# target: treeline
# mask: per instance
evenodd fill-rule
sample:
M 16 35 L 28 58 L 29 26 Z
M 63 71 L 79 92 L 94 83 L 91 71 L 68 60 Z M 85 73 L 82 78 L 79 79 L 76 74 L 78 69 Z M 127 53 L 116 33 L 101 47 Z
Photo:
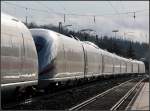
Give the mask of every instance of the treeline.
M 72 31 L 65 28 L 66 29 L 62 28 L 60 30 L 60 27 L 56 26 L 49 24 L 51 25 L 37 25 L 34 23 L 30 23 L 26 26 L 29 28 L 40 28 L 49 29 L 58 32 L 67 36 L 71 37 L 71 35 L 76 37 L 81 41 L 90 41 L 94 43 L 100 47 L 101 48 L 107 50 L 112 53 L 116 53 L 116 54 L 121 56 L 123 57 L 135 59 L 144 61 L 146 65 L 146 69 L 148 70 L 148 60 L 150 59 L 149 56 L 150 56 L 148 52 L 149 48 L 148 44 L 144 43 L 134 42 L 128 40 L 124 40 L 120 38 L 115 38 L 107 36 L 107 35 L 99 37 L 97 36 L 91 35 L 87 33 Z

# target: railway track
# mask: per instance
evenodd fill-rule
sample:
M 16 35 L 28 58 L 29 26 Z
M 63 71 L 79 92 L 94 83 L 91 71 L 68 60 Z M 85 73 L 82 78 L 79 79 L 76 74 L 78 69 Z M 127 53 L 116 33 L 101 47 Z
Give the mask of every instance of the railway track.
M 88 98 L 97 94 L 100 92 L 103 92 L 108 89 L 115 86 L 115 87 L 119 84 L 128 80 L 132 78 L 119 78 L 121 79 L 116 80 L 118 79 L 106 80 L 102 80 L 105 82 L 95 82 L 89 83 L 85 85 L 81 85 L 76 87 L 71 88 L 62 90 L 58 90 L 57 92 L 50 94 L 43 94 L 39 96 L 35 97 L 29 98 L 18 103 L 10 104 L 4 107 L 4 109 L 44 109 L 59 110 L 68 109 L 76 104 L 85 100 Z M 133 78 L 132 79 L 133 81 Z
M 139 79 L 133 79 L 125 82 L 108 90 L 93 97 L 75 106 L 71 108 L 69 108 L 69 111 L 76 110 L 124 110 L 127 106 L 131 100 L 133 96 L 136 92 L 139 92 L 144 84 L 142 81 L 145 79 L 141 79 L 137 78 Z
M 130 97 L 130 102 L 128 104 L 125 109 L 126 111 L 129 110 L 127 111 L 131 110 L 131 109 L 133 105 L 133 104 L 138 96 L 143 87 L 140 87 L 141 88 L 137 89 L 137 91 L 134 95 L 134 97 L 133 95 L 131 99 Z M 148 78 L 144 80 L 144 82 L 143 86 L 145 85 L 145 83 L 149 82 L 149 78 Z

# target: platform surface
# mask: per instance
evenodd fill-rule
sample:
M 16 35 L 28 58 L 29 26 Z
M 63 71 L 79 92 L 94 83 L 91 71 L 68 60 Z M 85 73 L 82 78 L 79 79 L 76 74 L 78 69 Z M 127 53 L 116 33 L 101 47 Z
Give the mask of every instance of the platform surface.
M 146 82 L 138 96 L 133 104 L 131 108 L 131 110 L 143 110 L 141 111 L 145 110 L 149 110 L 149 84 L 150 83 Z

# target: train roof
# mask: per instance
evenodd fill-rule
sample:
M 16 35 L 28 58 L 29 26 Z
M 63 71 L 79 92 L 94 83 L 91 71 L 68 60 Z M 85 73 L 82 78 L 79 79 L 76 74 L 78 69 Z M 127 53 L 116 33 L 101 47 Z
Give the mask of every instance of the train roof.
M 55 36 L 63 36 L 67 38 L 69 38 L 75 40 L 77 39 L 74 39 L 59 33 L 52 30 L 40 28 L 33 28 L 29 30 L 34 34 L 42 35 L 47 35 L 48 36 L 53 35 L 50 37 L 55 38 L 57 37 Z M 42 36 L 44 37 L 46 36 Z
M 141 61 L 135 60 L 132 60 L 132 62 L 140 64 L 145 64 Z
M 13 20 L 17 22 L 19 22 L 21 21 L 16 18 L 12 16 L 2 12 L 1 14 L 1 18 L 3 18 L 5 20 Z
M 89 41 L 82 41 L 84 42 L 98 49 L 100 48 L 95 44 Z
M 3 32 L 8 34 L 16 36 L 16 35 L 21 37 L 23 33 L 24 37 L 25 37 L 29 39 L 33 39 L 32 38 L 31 34 L 29 30 L 24 24 L 25 23 L 23 23 L 18 19 L 10 15 L 6 14 L 2 12 L 1 15 L 2 16 L 1 19 L 1 33 L 3 33 Z

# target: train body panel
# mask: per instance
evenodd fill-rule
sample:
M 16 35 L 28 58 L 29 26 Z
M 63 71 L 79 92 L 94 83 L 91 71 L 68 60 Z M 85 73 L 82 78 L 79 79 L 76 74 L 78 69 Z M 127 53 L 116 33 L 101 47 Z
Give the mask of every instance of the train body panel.
M 132 61 L 133 67 L 133 73 L 138 73 L 139 70 L 138 67 L 139 69 L 138 62 L 134 60 Z
M 102 64 L 101 65 L 102 61 L 102 57 L 100 53 L 99 52 L 98 48 L 93 45 L 93 44 L 89 42 L 85 42 L 84 45 L 84 49 L 86 50 L 84 50 L 86 53 L 85 52 L 86 56 L 85 54 L 86 58 L 86 67 L 85 65 L 86 69 L 85 68 L 86 72 L 85 70 L 85 76 L 88 77 L 97 76 L 101 74 Z
M 138 62 L 138 66 L 139 64 L 138 69 L 139 67 L 138 72 L 140 73 L 144 73 L 145 71 L 145 66 L 143 62 L 139 61 Z
M 121 68 L 121 62 L 118 56 L 116 57 L 114 57 L 114 74 L 120 74 L 121 70 L 120 66 Z
M 65 62 L 65 69 L 67 69 L 63 72 L 64 74 L 65 75 L 64 77 L 61 73 L 62 73 L 62 71 L 57 72 L 61 74 L 58 75 L 57 73 L 58 76 L 56 77 L 60 78 L 71 77 L 69 78 L 73 77 L 76 78 L 80 78 L 84 76 L 84 57 L 83 48 L 80 42 L 79 42 L 74 39 L 69 38 L 62 35 L 58 35 L 60 36 L 57 38 L 61 38 L 59 42 L 60 43 L 58 44 L 63 43 L 64 47 L 64 49 L 62 53 L 66 54 L 65 55 L 64 64 Z M 57 56 L 58 58 L 56 60 L 59 66 L 59 64 L 60 59 L 59 52 L 60 52 L 59 50 Z M 74 45 L 72 48 L 72 44 Z M 69 42 L 66 42 L 67 41 Z M 59 68 L 58 69 L 59 71 Z
M 34 42 L 31 34 L 27 27 L 20 21 L 17 19 L 13 17 L 6 14 L 1 13 L 1 57 L 1 86 L 2 94 L 4 94 L 3 91 L 9 90 L 14 91 L 17 87 L 22 88 L 29 87 L 27 86 L 37 85 L 38 79 L 38 67 L 37 54 Z
M 104 67 L 103 72 L 104 76 L 106 73 L 106 75 L 110 75 L 113 74 L 113 66 L 114 68 L 113 63 L 113 59 L 110 54 L 109 52 L 105 51 L 104 50 L 103 57 L 103 65 L 104 65 L 103 69 Z
M 123 58 L 121 58 L 121 73 L 124 74 L 127 72 L 127 64 L 125 59 Z
M 128 60 L 127 63 L 127 73 L 132 73 L 133 71 L 133 66 L 131 60 Z

